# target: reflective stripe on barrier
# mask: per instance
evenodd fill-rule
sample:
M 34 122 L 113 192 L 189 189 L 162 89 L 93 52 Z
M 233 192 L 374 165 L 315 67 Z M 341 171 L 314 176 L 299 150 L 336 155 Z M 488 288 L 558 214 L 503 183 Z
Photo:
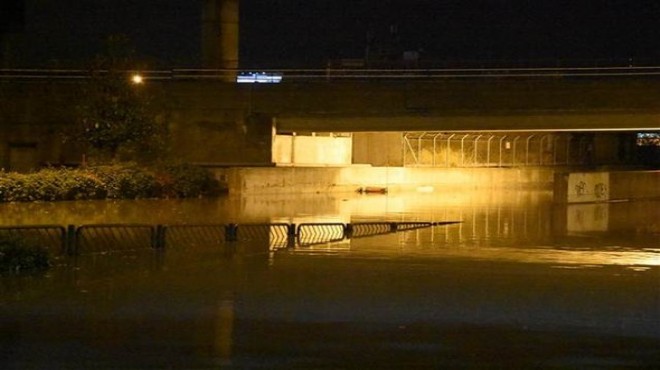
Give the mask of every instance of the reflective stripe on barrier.
M 287 247 L 289 244 L 289 224 L 283 223 L 264 223 L 262 224 L 240 224 L 236 225 L 236 241 L 243 242 L 251 241 L 266 242 L 271 250 L 283 248 Z
M 303 246 L 308 245 L 333 242 L 343 240 L 345 237 L 346 226 L 342 223 L 304 223 L 299 225 L 297 230 L 298 244 Z
M 392 223 L 388 222 L 363 222 L 359 223 L 352 223 L 347 225 L 347 229 L 350 231 L 347 236 L 352 238 L 356 238 L 372 236 L 386 234 L 393 232 L 392 227 Z

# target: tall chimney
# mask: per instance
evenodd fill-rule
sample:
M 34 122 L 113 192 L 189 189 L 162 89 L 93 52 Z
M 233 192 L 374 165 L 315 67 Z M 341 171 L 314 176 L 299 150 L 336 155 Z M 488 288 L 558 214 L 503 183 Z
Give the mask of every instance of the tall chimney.
M 215 69 L 237 69 L 239 58 L 239 0 L 204 0 L 202 12 L 202 64 L 204 68 Z

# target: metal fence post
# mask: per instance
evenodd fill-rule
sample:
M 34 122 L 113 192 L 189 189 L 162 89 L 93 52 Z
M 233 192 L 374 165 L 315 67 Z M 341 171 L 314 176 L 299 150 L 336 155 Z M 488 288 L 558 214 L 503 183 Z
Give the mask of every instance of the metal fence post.
M 347 223 L 344 227 L 344 237 L 347 238 L 351 238 L 353 234 L 353 226 L 351 223 Z
M 488 140 L 487 143 L 487 153 L 486 166 L 489 167 L 490 167 L 490 161 L 491 155 L 490 157 L 491 151 L 491 140 L 495 138 L 495 136 L 493 135 L 491 135 Z
M 507 135 L 505 135 L 501 137 L 499 141 L 499 167 L 502 167 L 503 163 L 503 152 L 502 145 L 503 141 L 507 138 Z
M 474 152 L 473 165 L 473 166 L 477 166 L 478 162 L 478 145 L 479 139 L 484 135 L 480 134 L 475 138 L 473 152 Z
M 520 138 L 520 136 L 516 136 L 513 141 L 513 149 L 512 162 L 512 166 L 515 166 L 516 158 L 516 148 L 517 150 L 516 146 L 517 142 Z
M 406 153 L 407 137 L 407 133 L 404 133 L 401 138 L 402 156 L 403 165 L 405 168 L 406 164 Z
M 465 166 L 464 165 L 464 141 L 469 135 L 470 134 L 465 134 L 461 139 L 461 167 Z
M 296 229 L 296 224 L 289 224 L 287 227 L 287 247 L 291 248 L 295 247 L 295 243 L 297 234 Z
M 68 225 L 66 229 L 65 238 L 66 249 L 66 253 L 69 255 L 75 255 L 77 252 L 76 229 L 76 225 Z
M 228 242 L 232 242 L 237 241 L 237 233 L 238 225 L 233 223 L 232 223 L 225 225 L 225 241 Z
M 424 132 L 418 137 L 417 154 L 417 166 L 419 166 L 423 164 L 422 161 L 422 140 L 423 138 L 426 134 L 426 132 Z
M 445 160 L 445 167 L 449 167 L 449 163 L 450 147 L 450 143 L 451 139 L 455 136 L 455 134 L 451 134 L 447 139 L 447 144 Z
M 156 249 L 163 249 L 165 248 L 165 244 L 166 230 L 167 230 L 166 226 L 162 225 L 156 225 L 155 227 L 154 238 L 152 243 L 153 245 L 152 246 Z
M 525 165 L 529 165 L 529 159 L 530 143 L 531 139 L 535 137 L 535 136 L 536 135 L 532 134 L 526 138 L 526 152 L 525 161 Z

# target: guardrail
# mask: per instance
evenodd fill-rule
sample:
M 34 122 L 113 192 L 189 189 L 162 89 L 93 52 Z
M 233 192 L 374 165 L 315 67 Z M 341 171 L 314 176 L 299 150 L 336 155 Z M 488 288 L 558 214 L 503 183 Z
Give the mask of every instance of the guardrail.
M 237 76 L 276 76 L 278 79 L 264 79 L 265 83 L 295 81 L 336 80 L 432 80 L 436 79 L 495 78 L 576 77 L 643 77 L 660 76 L 660 66 L 611 66 L 609 67 L 558 67 L 536 68 L 425 68 L 390 69 L 348 68 L 305 69 L 270 69 L 256 70 L 234 69 L 190 69 L 146 70 L 142 71 L 132 70 L 123 71 L 129 77 L 137 73 L 142 77 L 142 81 L 195 80 L 237 81 Z M 93 74 L 88 70 L 72 69 L 0 69 L 0 80 L 85 80 Z M 108 71 L 94 71 L 96 76 Z M 255 83 L 259 83 L 259 79 L 255 79 Z
M 302 247 L 337 242 L 353 238 L 359 238 L 457 223 L 461 221 L 450 221 L 446 222 L 385 222 L 341 223 L 304 223 L 299 225 L 282 223 L 232 224 L 195 224 L 175 225 L 121 224 L 100 224 L 62 227 L 57 225 L 13 226 L 0 226 L 0 237 L 17 237 L 41 245 L 56 255 L 80 255 L 144 249 L 192 249 L 200 247 L 238 245 L 258 246 L 260 251 L 265 252 L 297 246 Z
M 55 255 L 61 255 L 67 253 L 67 247 L 68 249 L 66 229 L 64 227 L 57 225 L 34 225 L 30 226 L 0 226 L 0 237 L 9 238 L 20 238 L 33 243 L 37 243 Z

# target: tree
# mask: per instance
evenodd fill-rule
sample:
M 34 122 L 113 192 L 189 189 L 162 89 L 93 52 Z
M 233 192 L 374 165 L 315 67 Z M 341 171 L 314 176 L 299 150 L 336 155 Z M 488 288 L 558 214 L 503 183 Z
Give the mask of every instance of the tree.
M 138 70 L 137 65 L 132 57 L 133 53 L 126 38 L 122 36 L 112 36 L 108 41 L 106 54 L 96 59 L 82 88 L 81 99 L 76 108 L 76 125 L 69 137 L 84 144 L 98 160 L 108 160 L 115 161 L 119 159 L 146 160 L 159 156 L 164 149 L 167 136 L 166 123 L 153 106 L 153 99 L 148 93 L 146 87 L 131 81 L 132 71 Z

